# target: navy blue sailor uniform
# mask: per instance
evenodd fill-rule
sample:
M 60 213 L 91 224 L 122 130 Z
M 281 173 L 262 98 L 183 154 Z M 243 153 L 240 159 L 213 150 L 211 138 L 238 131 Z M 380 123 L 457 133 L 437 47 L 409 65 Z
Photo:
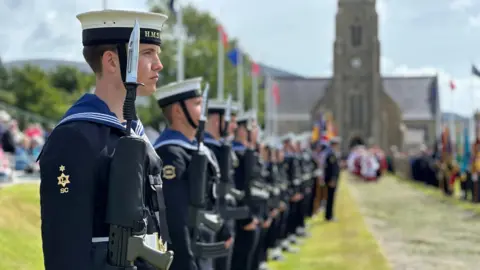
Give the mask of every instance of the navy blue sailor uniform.
M 119 138 L 125 135 L 125 128 L 102 100 L 92 94 L 85 94 L 70 108 L 60 122 L 51 133 L 39 158 L 41 171 L 40 196 L 42 226 L 41 224 L 45 269 L 49 270 L 64 269 L 101 269 L 106 257 L 109 227 L 105 222 L 108 187 L 109 164 Z M 137 135 L 144 136 L 143 126 L 139 120 L 133 122 L 132 127 Z M 138 269 L 154 269 L 141 261 L 137 261 Z M 153 216 L 148 219 L 153 220 Z
M 170 236 L 172 243 L 169 247 L 173 250 L 175 257 L 169 270 L 185 270 L 208 269 L 212 267 L 211 259 L 197 258 L 192 249 L 191 237 L 193 232 L 189 220 L 190 203 L 189 190 L 190 175 L 195 172 L 188 170 L 193 153 L 199 150 L 199 145 L 195 139 L 191 140 L 179 131 L 168 128 L 163 131 L 155 142 L 154 147 L 163 161 L 162 178 L 165 197 L 166 213 Z M 192 129 L 198 129 L 184 102 L 189 99 L 201 96 L 201 78 L 193 78 L 181 82 L 168 84 L 159 89 L 155 94 L 159 107 L 163 109 L 178 102 L 188 122 Z M 199 151 L 204 151 L 208 159 L 207 179 L 218 178 L 218 165 L 213 155 L 207 147 L 201 146 Z M 207 205 L 205 210 L 212 210 L 215 203 L 215 180 L 208 180 L 206 199 Z M 201 231 L 201 235 L 194 241 L 211 242 L 213 237 L 205 234 L 205 231 Z M 226 226 L 222 226 L 219 233 L 224 241 L 230 238 L 230 234 Z
M 189 179 L 189 173 L 188 168 L 192 153 L 198 149 L 197 141 L 190 141 L 181 132 L 166 128 L 154 144 L 154 147 L 161 158 L 163 162 L 162 177 L 163 179 L 168 226 L 172 243 L 170 247 L 175 252 L 175 258 L 170 269 L 175 270 L 200 269 L 200 263 L 191 250 L 191 245 L 190 232 L 188 227 L 189 193 L 188 183 Z M 208 203 L 210 211 L 214 203 L 213 193 L 215 193 L 211 184 L 206 195 Z M 228 229 L 225 227 L 221 229 L 222 241 L 227 240 L 230 236 Z M 214 160 L 210 160 L 209 164 L 213 167 Z
M 249 231 L 245 230 L 244 227 L 252 222 L 256 218 L 258 218 L 261 213 L 257 209 L 253 208 L 249 205 L 251 213 L 250 217 L 240 220 L 236 220 L 235 225 L 235 239 L 231 267 L 232 270 L 239 270 L 250 269 L 259 239 L 260 233 L 259 228 Z M 232 147 L 238 159 L 238 164 L 235 169 L 235 186 L 237 189 L 245 192 L 248 187 L 246 186 L 245 163 L 245 156 L 246 146 L 237 141 L 232 141 Z M 243 206 L 247 202 L 240 202 L 238 206 Z

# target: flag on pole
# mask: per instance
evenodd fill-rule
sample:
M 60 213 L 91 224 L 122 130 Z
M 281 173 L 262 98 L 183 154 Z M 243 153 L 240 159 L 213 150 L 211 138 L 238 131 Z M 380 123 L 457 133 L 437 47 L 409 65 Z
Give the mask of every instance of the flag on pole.
M 452 80 L 451 79 L 449 84 L 450 88 L 452 91 L 456 89 L 456 85 L 454 81 Z
M 222 26 L 220 25 L 218 25 L 217 30 L 219 31 L 222 43 L 223 43 L 224 48 L 227 48 L 228 46 L 228 36 L 226 32 Z
M 259 75 L 260 71 L 260 67 L 256 62 L 252 61 L 251 62 L 251 71 L 252 75 L 257 76 Z
M 171 13 L 175 14 L 174 15 L 176 14 L 175 5 L 175 0 L 169 0 L 168 7 L 170 9 Z
M 227 54 L 227 56 L 232 64 L 233 66 L 237 66 L 239 61 L 238 62 L 239 54 L 241 54 L 237 48 L 232 48 Z
M 279 86 L 277 82 L 273 82 L 272 85 L 272 95 L 274 99 L 276 105 L 278 105 L 280 102 L 280 91 Z
M 478 70 L 476 66 L 472 64 L 472 75 L 479 77 L 480 77 L 480 71 L 479 68 Z

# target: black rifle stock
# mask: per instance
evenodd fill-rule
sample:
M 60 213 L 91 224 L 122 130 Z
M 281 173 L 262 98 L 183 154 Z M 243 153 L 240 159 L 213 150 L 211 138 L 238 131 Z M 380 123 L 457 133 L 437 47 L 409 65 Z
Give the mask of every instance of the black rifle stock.
M 110 226 L 110 230 L 107 261 L 110 269 L 125 269 L 132 270 L 136 269 L 134 262 L 137 258 L 141 258 L 150 264 L 162 270 L 168 270 L 173 259 L 173 251 L 162 252 L 146 245 L 143 238 L 147 231 L 147 214 L 144 195 L 145 191 L 146 160 L 149 145 L 141 138 L 126 136 L 119 139 L 111 164 L 110 169 L 107 205 L 106 221 Z
M 203 100 L 201 117 L 199 122 L 197 134 L 198 149 L 192 155 L 188 170 L 189 172 L 189 211 L 188 226 L 191 232 L 191 248 L 193 252 L 197 257 L 206 258 L 215 258 L 228 256 L 230 251 L 226 246 L 226 242 L 222 241 L 213 243 L 206 243 L 198 241 L 200 223 L 217 232 L 222 227 L 222 223 L 215 214 L 210 214 L 205 211 L 206 203 L 205 198 L 207 190 L 207 181 L 208 159 L 206 151 L 203 149 L 204 133 L 206 119 L 205 115 L 207 105 L 209 84 L 203 92 Z M 209 215 L 215 216 L 215 218 L 209 218 Z
M 219 200 L 219 210 L 221 217 L 228 220 L 231 219 L 243 219 L 248 217 L 250 213 L 248 206 L 238 207 L 228 207 L 225 198 L 231 187 L 230 182 L 231 166 L 232 162 L 231 151 L 231 145 L 227 143 L 223 143 L 220 148 L 219 156 L 218 160 L 219 164 L 221 177 L 220 177 L 218 202 Z M 244 198 L 243 197 L 242 194 L 236 194 L 232 192 L 232 196 L 238 201 Z

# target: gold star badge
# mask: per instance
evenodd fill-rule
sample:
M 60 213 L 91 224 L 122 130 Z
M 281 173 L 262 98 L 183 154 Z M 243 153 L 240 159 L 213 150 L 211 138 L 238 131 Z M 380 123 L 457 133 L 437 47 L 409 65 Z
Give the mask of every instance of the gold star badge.
M 173 179 L 177 176 L 176 175 L 175 167 L 171 165 L 167 165 L 163 167 L 162 171 L 163 173 L 162 178 L 163 178 L 168 180 Z
M 69 179 L 69 175 L 65 175 L 64 173 L 65 169 L 65 166 L 61 165 L 59 169 L 61 173 L 60 176 L 57 177 L 58 181 L 58 185 L 63 187 L 64 188 L 70 183 Z

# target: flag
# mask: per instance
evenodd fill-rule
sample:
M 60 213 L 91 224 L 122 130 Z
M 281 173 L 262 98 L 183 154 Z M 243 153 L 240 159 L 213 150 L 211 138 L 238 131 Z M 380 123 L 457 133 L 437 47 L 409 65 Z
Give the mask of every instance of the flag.
M 273 82 L 272 87 L 272 94 L 276 105 L 278 105 L 280 102 L 280 91 L 279 86 L 277 82 Z
M 480 77 L 480 70 L 477 69 L 475 65 L 472 64 L 472 75 L 474 75 L 478 77 Z
M 435 77 L 435 80 L 431 83 L 429 91 L 428 102 L 431 114 L 435 114 L 437 110 L 437 101 L 438 91 L 437 84 L 437 80 Z
M 463 145 L 464 143 L 463 152 L 463 157 L 462 168 L 462 172 L 466 172 L 470 166 L 471 162 L 470 140 L 469 137 L 469 128 L 465 127 L 464 128 L 464 134 Z
M 450 85 L 450 88 L 452 91 L 456 89 L 456 86 L 453 80 L 450 80 L 449 87 Z
M 314 123 L 312 130 L 311 138 L 311 142 L 314 143 L 320 140 L 321 136 L 321 122 L 322 116 L 320 113 L 319 117 Z
M 238 64 L 239 53 L 240 54 L 242 53 L 237 49 L 239 48 L 232 48 L 227 54 L 227 56 L 232 64 L 235 66 L 239 65 Z
M 256 62 L 252 61 L 251 64 L 251 69 L 252 75 L 258 76 L 260 72 L 260 67 Z
M 176 14 L 175 5 L 175 0 L 169 0 L 168 7 L 173 14 Z
M 218 25 L 217 28 L 218 32 L 219 30 L 220 35 L 223 45 L 225 48 L 228 47 L 228 35 L 227 35 L 225 30 L 224 29 L 221 25 Z

